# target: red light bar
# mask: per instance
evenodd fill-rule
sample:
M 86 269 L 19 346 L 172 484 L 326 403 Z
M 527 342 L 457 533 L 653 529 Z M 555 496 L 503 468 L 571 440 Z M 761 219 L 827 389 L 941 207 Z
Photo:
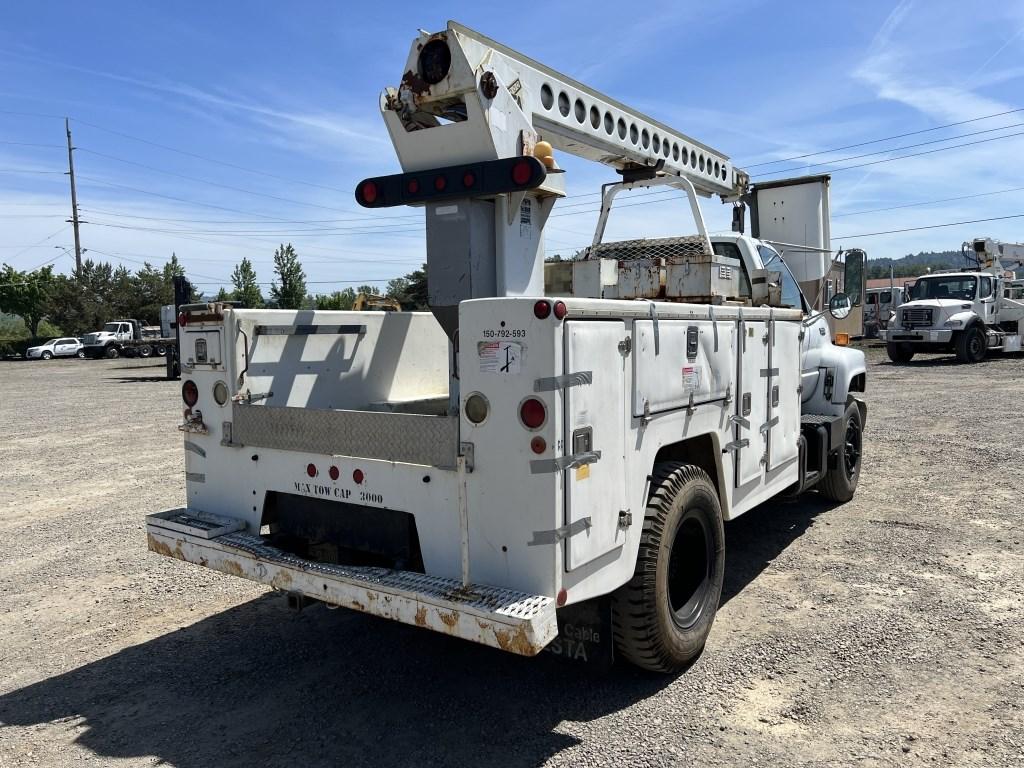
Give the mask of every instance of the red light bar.
M 547 169 L 542 161 L 532 156 L 523 156 L 435 169 L 425 169 L 418 172 L 365 179 L 357 185 L 355 193 L 356 202 L 367 208 L 390 207 L 409 204 L 417 204 L 454 198 L 483 197 L 537 188 L 546 180 Z M 460 179 L 462 184 L 448 183 L 450 179 Z

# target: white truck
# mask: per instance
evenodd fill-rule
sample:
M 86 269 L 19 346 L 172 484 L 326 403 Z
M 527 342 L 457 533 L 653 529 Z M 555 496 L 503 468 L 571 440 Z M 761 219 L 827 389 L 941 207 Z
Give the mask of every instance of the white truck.
M 775 497 L 814 489 L 839 503 L 852 498 L 860 476 L 866 371 L 863 353 L 831 345 L 824 313 L 810 311 L 790 270 L 771 244 L 771 206 L 761 205 L 760 240 L 738 232 L 708 236 L 697 197 L 715 194 L 736 204 L 742 222 L 748 177 L 716 151 L 452 21 L 446 30 L 414 39 L 400 87 L 386 90 L 379 103 L 404 173 L 361 181 L 355 195 L 363 206 L 421 205 L 426 212 L 430 313 L 251 310 L 216 304 L 182 306 L 179 318 L 187 504 L 146 517 L 150 550 L 274 587 L 297 606 L 311 600 L 347 607 L 528 656 L 547 648 L 574 658 L 607 659 L 612 648 L 635 665 L 667 672 L 681 669 L 702 651 L 718 606 L 725 568 L 724 523 Z M 572 295 L 556 298 L 543 293 L 543 230 L 566 185 L 553 149 L 596 160 L 623 172 L 624 179 L 604 187 L 604 214 Z M 615 193 L 660 184 L 685 194 L 686 235 L 609 243 L 601 236 Z M 827 188 L 810 210 L 786 209 L 812 232 Z
M 880 331 L 880 338 L 886 342 L 888 356 L 895 363 L 908 363 L 917 352 L 953 352 L 961 363 L 976 363 L 984 359 L 989 351 L 1020 352 L 1024 333 L 1024 301 L 1014 297 L 1014 270 L 1024 268 L 1024 244 L 1004 243 L 985 236 L 963 243 L 962 252 L 971 268 L 963 271 L 941 271 L 917 279 L 886 329 Z
M 172 338 L 164 337 L 160 326 L 144 326 L 136 319 L 118 319 L 105 323 L 100 331 L 88 333 L 83 338 L 83 356 L 95 359 L 102 358 L 115 359 L 122 356 L 136 356 L 147 358 L 153 355 L 163 356 L 176 341 Z

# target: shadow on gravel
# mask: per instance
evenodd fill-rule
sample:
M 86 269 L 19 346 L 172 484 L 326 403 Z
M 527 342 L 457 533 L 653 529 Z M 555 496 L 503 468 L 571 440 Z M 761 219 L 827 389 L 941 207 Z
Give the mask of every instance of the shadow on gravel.
M 650 697 L 672 682 L 672 678 L 650 675 L 620 665 L 602 676 L 546 654 L 530 660 L 356 613 L 315 607 L 292 616 L 280 596 L 268 595 L 55 677 L 0 697 L 0 724 L 26 726 L 80 719 L 85 728 L 76 741 L 103 758 L 134 758 L 151 755 L 179 768 L 208 768 L 212 766 L 419 766 L 423 765 L 534 766 L 580 741 L 555 729 L 563 720 L 591 721 Z
M 161 376 L 142 376 L 130 377 L 126 376 L 116 377 L 107 377 L 103 380 L 107 382 L 126 383 L 141 383 L 164 382 L 169 381 L 165 374 Z
M 840 505 L 815 493 L 805 493 L 791 501 L 770 502 L 743 515 L 725 526 L 726 558 L 725 575 L 721 601 L 723 605 L 739 593 L 772 563 L 774 559 L 812 526 L 818 516 Z

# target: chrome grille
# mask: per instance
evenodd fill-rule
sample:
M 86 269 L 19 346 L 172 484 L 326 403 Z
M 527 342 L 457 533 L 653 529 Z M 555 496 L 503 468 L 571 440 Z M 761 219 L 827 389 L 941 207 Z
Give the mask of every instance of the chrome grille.
M 902 323 L 904 327 L 923 326 L 932 326 L 932 308 L 909 308 L 902 310 Z

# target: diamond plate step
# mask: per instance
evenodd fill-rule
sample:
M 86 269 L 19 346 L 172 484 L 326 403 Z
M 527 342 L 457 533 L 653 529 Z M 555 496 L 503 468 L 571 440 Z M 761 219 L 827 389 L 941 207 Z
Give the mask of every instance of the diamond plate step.
M 465 589 L 459 580 L 385 568 L 337 565 L 306 560 L 266 544 L 261 538 L 235 529 L 210 537 L 211 515 L 183 508 L 147 515 L 147 536 L 149 549 L 159 554 L 197 564 L 308 597 L 455 636 L 522 655 L 534 656 L 558 634 L 554 598 L 492 586 L 472 584 Z M 242 522 L 218 516 L 218 521 Z

